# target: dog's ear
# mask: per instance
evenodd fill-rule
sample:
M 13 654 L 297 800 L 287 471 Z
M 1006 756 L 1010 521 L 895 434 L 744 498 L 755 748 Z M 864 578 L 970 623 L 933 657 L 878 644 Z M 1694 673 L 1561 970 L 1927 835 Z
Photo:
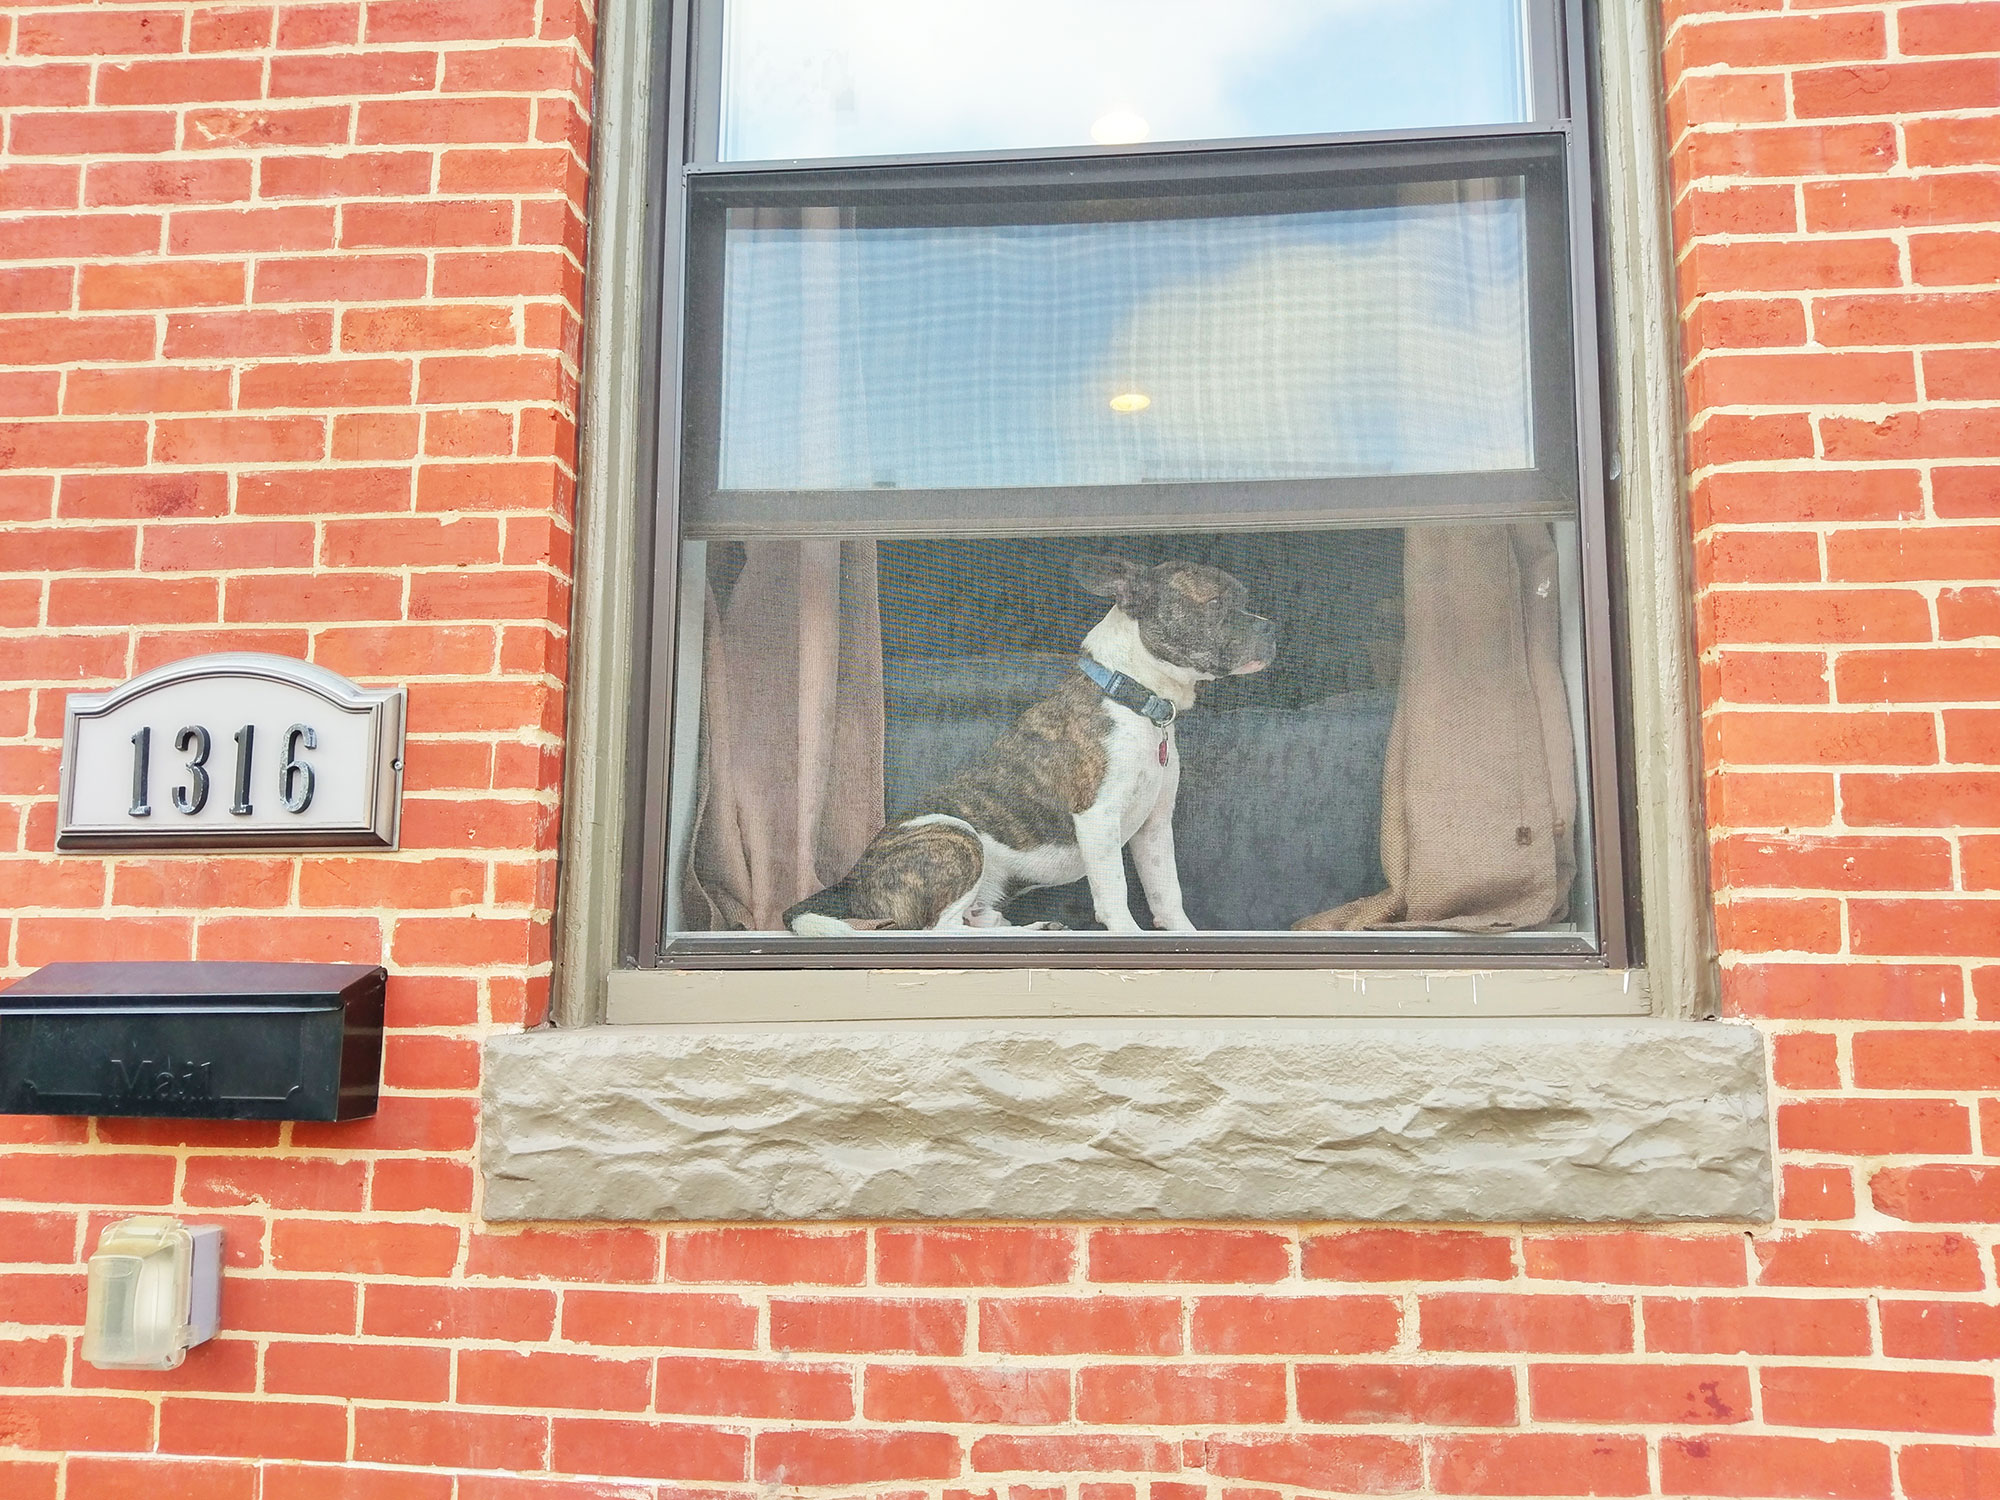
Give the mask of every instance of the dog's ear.
M 1151 587 L 1150 570 L 1121 557 L 1110 555 L 1079 555 L 1072 560 L 1071 569 L 1075 582 L 1088 593 L 1113 598 L 1119 604 L 1128 608 Z

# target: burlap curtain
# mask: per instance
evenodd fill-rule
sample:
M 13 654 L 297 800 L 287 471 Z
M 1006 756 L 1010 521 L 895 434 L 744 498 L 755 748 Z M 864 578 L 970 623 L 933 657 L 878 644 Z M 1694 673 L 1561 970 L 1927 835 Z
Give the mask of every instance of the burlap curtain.
M 1511 525 L 1411 527 L 1405 534 L 1405 627 L 1400 686 L 1383 775 L 1381 853 L 1388 889 L 1296 923 L 1298 931 L 1403 927 L 1504 932 L 1566 917 L 1576 870 L 1577 781 L 1572 727 L 1560 656 L 1560 598 L 1556 548 L 1545 523 Z
M 864 541 L 774 541 L 742 543 L 740 553 L 713 548 L 704 637 L 699 785 L 692 850 L 683 891 L 683 925 L 689 930 L 778 930 L 784 909 L 847 872 L 884 820 L 884 694 L 875 543 Z M 739 555 L 743 566 L 732 580 L 722 570 Z

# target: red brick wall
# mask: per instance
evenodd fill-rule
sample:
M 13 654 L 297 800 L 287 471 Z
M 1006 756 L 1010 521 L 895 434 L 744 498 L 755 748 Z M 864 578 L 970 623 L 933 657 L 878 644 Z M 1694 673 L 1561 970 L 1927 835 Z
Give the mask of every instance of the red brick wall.
M 1993 1361 L 2000 1353 L 2000 642 L 2000 3 L 1673 6 L 1667 57 L 1692 434 L 1707 742 L 1727 1011 L 1771 1034 L 1784 1182 L 1777 1227 L 1656 1232 L 1055 1226 L 488 1229 L 474 1216 L 477 1037 L 539 1016 L 544 1003 L 565 608 L 589 16 L 570 0 L 385 0 L 359 5 L 16 4 L 2 11 L 0 215 L 0 955 L 9 974 L 61 956 L 379 956 L 393 968 L 387 1095 L 374 1123 L 280 1128 L 0 1119 L 0 1496 L 292 1500 L 750 1496 L 784 1484 L 936 1500 L 1271 1500 L 1290 1492 L 1966 1499 L 2000 1494 Z M 405 851 L 391 858 L 84 859 L 50 854 L 62 695 L 225 644 L 307 655 L 363 680 L 412 684 Z M 229 1226 L 226 1332 L 171 1376 L 106 1376 L 77 1359 L 81 1256 L 107 1218 L 164 1207 Z

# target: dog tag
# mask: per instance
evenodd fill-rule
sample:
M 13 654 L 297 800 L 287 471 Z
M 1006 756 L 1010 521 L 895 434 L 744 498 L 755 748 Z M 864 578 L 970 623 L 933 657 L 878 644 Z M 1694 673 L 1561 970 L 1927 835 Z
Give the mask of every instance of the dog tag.
M 1160 765 L 1165 766 L 1168 761 L 1167 740 L 1163 737 L 1158 746 L 1158 760 Z

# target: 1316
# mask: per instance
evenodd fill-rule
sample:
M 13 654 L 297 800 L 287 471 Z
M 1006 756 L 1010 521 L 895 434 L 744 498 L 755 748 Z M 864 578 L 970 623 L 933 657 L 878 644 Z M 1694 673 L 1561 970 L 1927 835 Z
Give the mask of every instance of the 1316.
M 205 726 L 186 725 L 173 736 L 173 749 L 185 758 L 186 781 L 171 788 L 171 804 L 177 812 L 191 817 L 206 808 L 211 792 L 210 758 L 213 739 Z M 318 748 L 314 727 L 295 723 L 283 735 L 278 777 L 279 796 L 286 813 L 303 814 L 312 804 L 316 785 L 315 768 L 300 759 L 300 751 Z M 256 726 L 246 723 L 234 733 L 233 797 L 228 809 L 233 815 L 248 816 L 255 812 L 250 797 Z M 134 817 L 150 817 L 152 727 L 148 726 L 133 733 L 132 798 L 129 814 Z

